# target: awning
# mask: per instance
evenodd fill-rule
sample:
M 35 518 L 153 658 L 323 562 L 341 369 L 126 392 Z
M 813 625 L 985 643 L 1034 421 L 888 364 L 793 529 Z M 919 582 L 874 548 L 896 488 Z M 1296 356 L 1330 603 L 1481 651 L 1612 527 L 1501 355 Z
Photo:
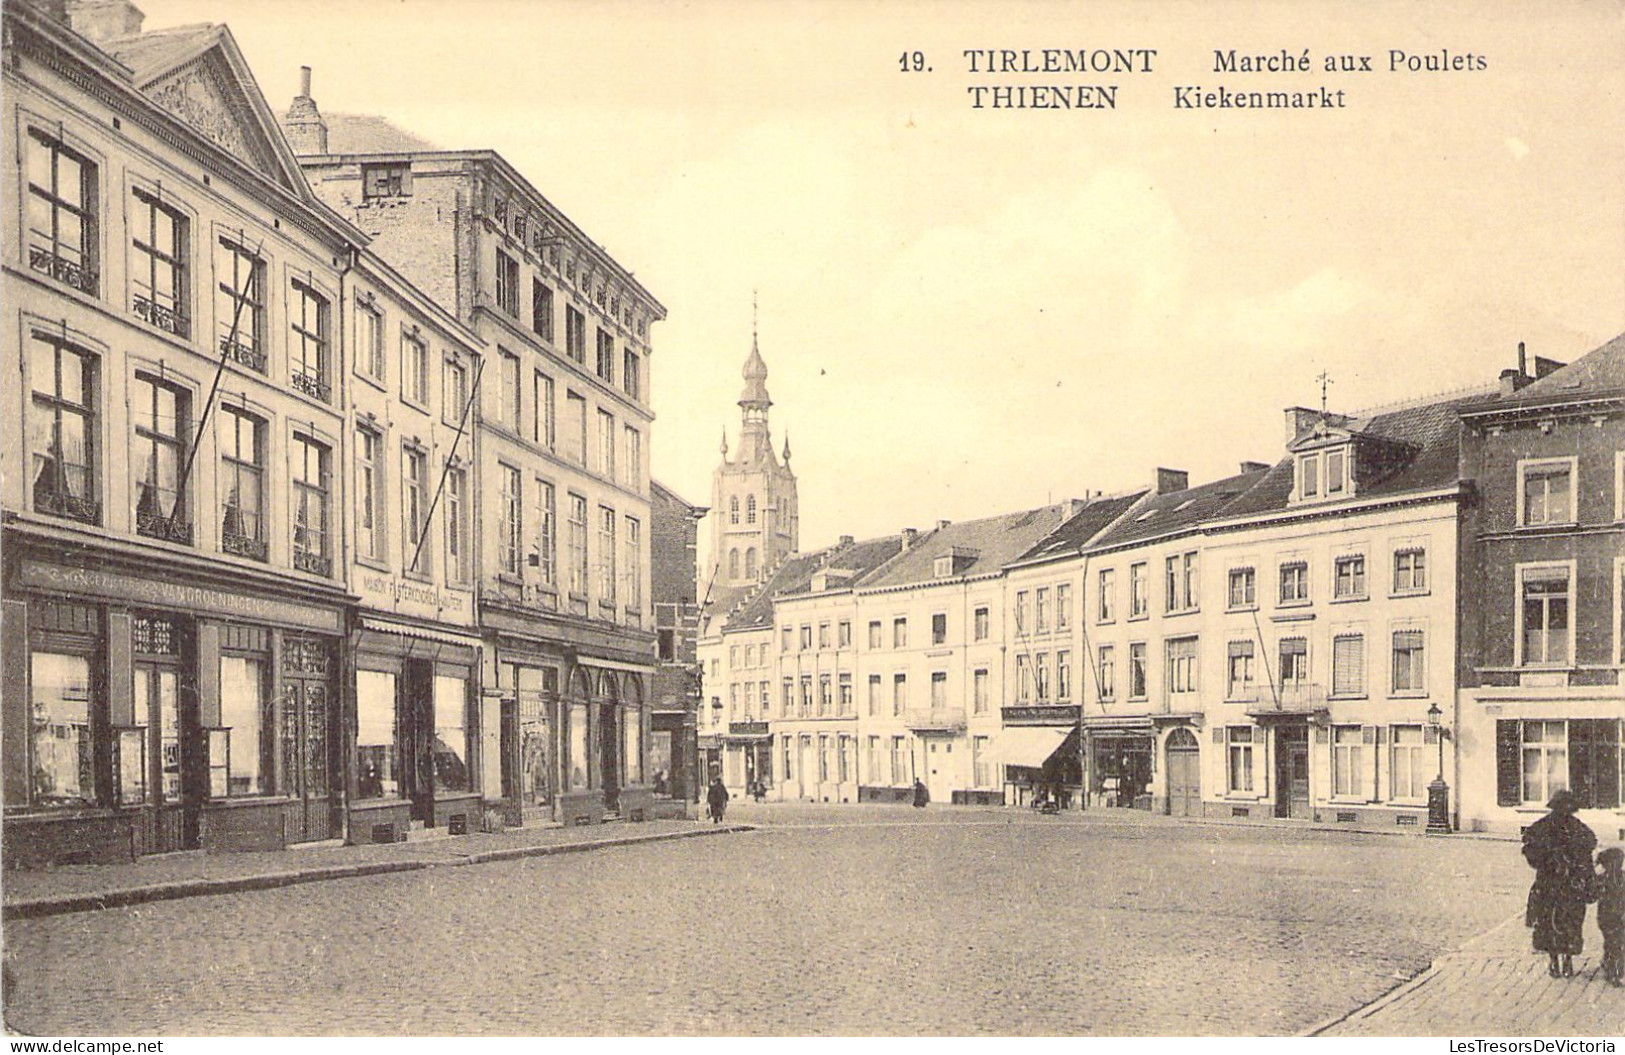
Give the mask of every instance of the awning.
M 1067 727 L 1012 727 L 1000 732 L 998 738 L 999 760 L 1005 764 L 1033 768 L 1041 768 L 1074 730 Z
M 1118 715 L 1086 716 L 1082 723 L 1093 736 L 1109 735 L 1115 733 L 1130 733 L 1148 735 L 1154 730 L 1151 715 L 1140 715 Z
M 439 630 L 414 624 L 404 623 L 364 615 L 361 622 L 364 629 L 382 633 L 386 633 L 470 648 L 480 648 L 484 642 L 478 637 Z

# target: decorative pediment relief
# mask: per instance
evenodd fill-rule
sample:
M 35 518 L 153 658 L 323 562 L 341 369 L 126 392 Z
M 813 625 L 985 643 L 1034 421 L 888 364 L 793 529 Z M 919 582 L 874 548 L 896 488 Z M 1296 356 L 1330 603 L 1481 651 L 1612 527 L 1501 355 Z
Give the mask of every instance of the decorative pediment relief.
M 148 85 L 144 91 L 152 100 L 241 161 L 284 185 L 288 183 L 287 175 L 277 160 L 249 102 L 234 81 L 224 61 L 212 51 L 198 57 Z

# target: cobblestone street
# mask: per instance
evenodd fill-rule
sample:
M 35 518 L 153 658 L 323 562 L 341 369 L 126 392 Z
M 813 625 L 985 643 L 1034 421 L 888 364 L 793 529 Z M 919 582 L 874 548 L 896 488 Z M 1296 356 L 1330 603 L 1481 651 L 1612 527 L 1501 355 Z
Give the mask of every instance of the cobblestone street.
M 28 1033 L 355 1033 L 1292 1034 L 1372 1001 L 1520 908 L 1529 876 L 1514 843 L 1330 833 L 1291 828 L 1186 824 L 1141 816 L 1039 817 L 1017 810 L 764 807 L 731 809 L 729 819 L 764 825 L 756 832 L 469 867 L 378 876 L 14 922 L 6 927 L 7 956 L 17 981 L 8 1021 Z

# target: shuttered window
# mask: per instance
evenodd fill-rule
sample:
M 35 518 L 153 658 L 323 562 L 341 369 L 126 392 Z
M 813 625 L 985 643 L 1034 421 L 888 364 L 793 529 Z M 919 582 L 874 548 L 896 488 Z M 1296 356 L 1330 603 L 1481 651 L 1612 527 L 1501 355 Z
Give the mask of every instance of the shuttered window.
M 1365 694 L 1365 648 L 1363 634 L 1345 634 L 1336 636 L 1333 640 L 1332 665 L 1332 689 L 1335 696 L 1357 696 Z

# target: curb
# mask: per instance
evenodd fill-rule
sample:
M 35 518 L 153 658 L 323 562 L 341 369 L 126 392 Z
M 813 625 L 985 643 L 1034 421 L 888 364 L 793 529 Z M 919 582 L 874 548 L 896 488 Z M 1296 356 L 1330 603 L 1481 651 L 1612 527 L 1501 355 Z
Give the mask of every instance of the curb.
M 684 831 L 628 836 L 601 840 L 489 850 L 448 859 L 371 862 L 217 879 L 190 880 L 120 889 L 102 893 L 40 898 L 4 904 L 0 917 L 5 922 L 124 907 L 169 900 L 279 888 L 315 882 L 507 861 L 716 835 L 751 832 L 757 829 L 753 825 L 735 824 Z

